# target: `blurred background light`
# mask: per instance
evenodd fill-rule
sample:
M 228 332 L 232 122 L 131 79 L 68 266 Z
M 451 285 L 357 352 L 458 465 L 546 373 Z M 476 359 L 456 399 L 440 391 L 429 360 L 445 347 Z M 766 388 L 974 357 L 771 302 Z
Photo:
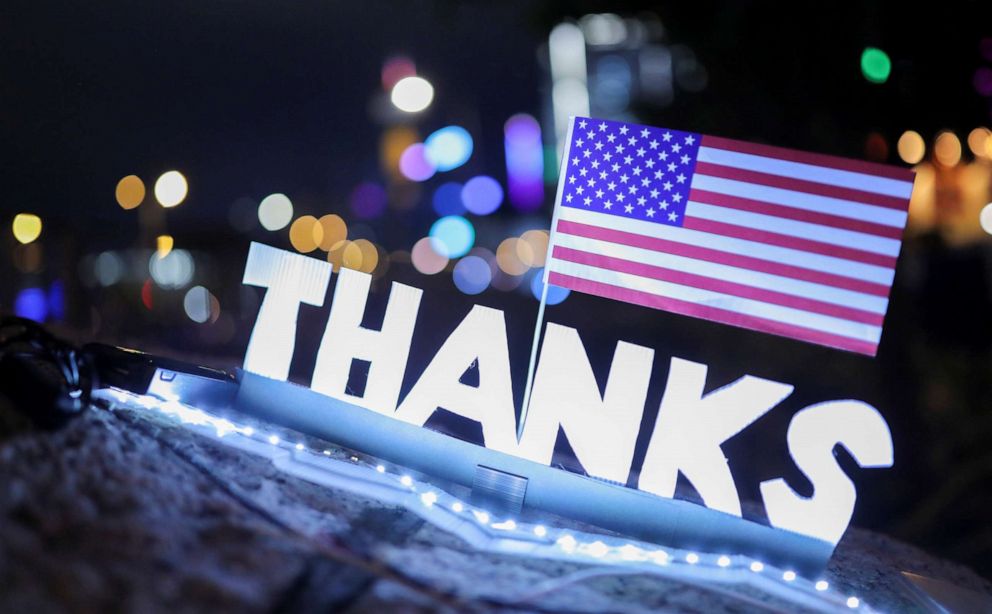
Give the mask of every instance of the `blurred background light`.
M 210 292 L 202 286 L 194 286 L 187 291 L 184 296 L 183 303 L 184 310 L 188 318 L 197 323 L 205 323 L 211 318 L 211 299 L 213 298 Z
M 289 233 L 290 242 L 294 249 L 301 253 L 308 253 L 317 249 L 321 244 L 323 240 L 323 227 L 319 221 L 314 216 L 306 215 L 297 219 L 292 223 Z
M 432 241 L 430 237 L 425 237 L 418 240 L 415 244 L 410 255 L 411 261 L 414 267 L 419 273 L 427 275 L 433 275 L 438 273 L 445 269 L 449 262 L 449 258 L 439 253 L 434 249 Z
M 473 151 L 473 140 L 468 131 L 459 126 L 447 126 L 436 131 L 426 138 L 424 143 L 427 157 L 438 171 L 448 171 L 458 168 L 468 161 Z
M 146 194 L 146 189 L 142 180 L 135 175 L 129 175 L 122 178 L 117 184 L 115 191 L 115 197 L 117 202 L 123 209 L 128 210 L 138 207 L 143 201 Z
M 973 81 L 973 85 L 976 91 L 981 95 L 987 97 L 992 97 L 992 68 L 982 66 L 975 70 Z
M 167 256 L 172 250 L 174 246 L 174 238 L 170 235 L 159 235 L 156 239 L 156 255 L 160 258 Z
M 148 269 L 152 279 L 160 287 L 167 289 L 176 289 L 184 287 L 189 284 L 193 277 L 195 269 L 193 259 L 187 250 L 175 249 L 160 259 L 157 254 L 152 254 L 148 264 Z
M 23 273 L 38 273 L 42 271 L 44 266 L 43 250 L 41 244 L 37 242 L 33 242 L 28 244 L 19 244 L 15 247 L 13 255 L 13 263 L 15 268 Z
M 885 162 L 889 156 L 889 146 L 887 140 L 879 132 L 871 132 L 866 139 L 865 146 L 865 157 L 870 160 L 880 162 Z
M 43 322 L 46 318 L 48 314 L 48 303 L 46 295 L 43 289 L 35 287 L 21 289 L 15 297 L 14 308 L 14 312 L 18 316 L 39 322 Z
M 477 215 L 487 215 L 497 210 L 502 203 L 504 194 L 499 182 L 489 176 L 479 175 L 468 180 L 463 187 L 461 193 L 461 198 L 466 210 Z
M 363 238 L 357 240 L 352 243 L 352 247 L 358 250 L 359 256 L 359 260 L 355 265 L 350 267 L 363 272 L 371 274 L 377 267 L 379 260 L 379 255 L 376 246 L 369 240 Z M 350 254 L 345 253 L 345 260 Z
M 118 255 L 111 251 L 104 251 L 94 261 L 94 275 L 98 283 L 102 286 L 106 287 L 114 285 L 122 278 L 124 271 L 124 267 L 123 263 Z
M 381 72 L 382 87 L 386 91 L 391 91 L 398 81 L 404 78 L 416 75 L 416 68 L 413 60 L 405 56 L 400 55 L 388 58 L 384 63 Z
M 434 251 L 446 258 L 458 258 L 467 253 L 473 246 L 475 238 L 475 229 L 469 220 L 460 216 L 445 216 L 436 221 L 430 229 L 429 235 Z
M 521 242 L 517 244 L 517 249 L 518 257 L 529 267 L 539 268 L 545 265 L 546 258 L 549 240 L 549 235 L 548 231 L 539 229 L 525 231 L 521 236 Z
M 492 279 L 492 271 L 489 263 L 481 256 L 469 255 L 457 262 L 453 270 L 452 275 L 455 286 L 464 294 L 475 295 L 480 293 L 487 289 Z
M 418 76 L 409 76 L 398 80 L 392 88 L 390 97 L 392 104 L 402 111 L 412 113 L 423 111 L 431 104 L 434 96 L 434 87 L 425 79 Z
M 293 206 L 291 201 L 286 195 L 279 193 L 275 193 L 267 196 L 259 203 L 257 216 L 259 221 L 263 228 L 270 231 L 276 231 L 286 227 L 292 219 L 293 215 Z
M 48 316 L 52 319 L 58 321 L 64 320 L 65 316 L 65 294 L 64 285 L 61 280 L 54 280 L 49 287 L 47 298 L 48 304 Z
M 346 224 L 342 218 L 336 214 L 327 214 L 318 219 L 322 230 L 319 246 L 322 250 L 329 252 L 339 243 L 345 240 L 348 235 L 348 229 Z
M 531 267 L 528 263 L 534 260 L 529 244 L 516 237 L 511 237 L 502 241 L 499 245 L 496 252 L 496 260 L 498 268 L 509 275 L 514 276 L 518 276 L 524 274 Z M 525 258 L 520 258 L 522 253 Z
M 36 215 L 27 213 L 20 213 L 14 216 L 12 224 L 12 231 L 15 238 L 20 244 L 27 244 L 36 240 L 40 235 L 42 231 L 42 221 L 40 217 Z
M 383 134 L 380 140 L 380 158 L 382 169 L 391 177 L 396 177 L 400 175 L 400 161 L 403 154 L 410 146 L 418 142 L 418 133 L 413 129 L 406 126 L 395 126 L 387 129 Z
M 992 234 L 992 203 L 987 203 L 982 209 L 980 213 L 980 224 L 983 230 L 988 234 Z
M 399 167 L 401 174 L 409 180 L 418 182 L 427 180 L 435 174 L 436 170 L 434 165 L 427 155 L 425 146 L 421 143 L 416 143 L 406 148 L 399 160 Z
M 586 45 L 582 30 L 576 24 L 564 22 L 554 27 L 549 36 L 548 46 L 552 83 L 552 105 L 554 124 L 556 153 L 560 159 L 570 116 L 590 116 L 589 93 L 587 88 Z
M 883 83 L 887 81 L 890 75 L 891 69 L 891 61 L 889 57 L 883 50 L 873 47 L 868 47 L 863 50 L 861 57 L 861 69 L 864 76 L 869 82 L 876 83 Z
M 548 294 L 546 302 L 549 305 L 556 305 L 561 303 L 570 295 L 570 290 L 553 285 L 548 286 Z M 536 269 L 534 275 L 531 280 L 530 287 L 532 295 L 540 301 L 544 287 L 543 278 L 544 269 Z
M 361 270 L 364 255 L 362 250 L 355 241 L 346 241 L 341 252 L 341 259 L 340 266 L 356 270 Z
M 371 182 L 362 182 L 353 189 L 350 196 L 350 207 L 355 216 L 361 219 L 371 219 L 376 218 L 382 215 L 386 209 L 387 197 L 385 189 L 377 183 Z
M 962 149 L 961 142 L 953 132 L 945 131 L 939 134 L 936 139 L 934 145 L 934 156 L 937 162 L 947 167 L 954 166 L 960 162 L 962 153 Z
M 533 116 L 522 113 L 510 117 L 504 125 L 504 144 L 507 172 L 509 200 L 514 207 L 522 211 L 533 211 L 542 205 L 544 197 L 543 175 L 544 177 L 543 149 L 540 125 Z
M 586 41 L 592 46 L 614 46 L 622 44 L 627 39 L 627 29 L 623 19 L 616 14 L 609 13 L 605 14 L 592 14 L 584 16 L 579 22 Z
M 901 135 L 897 143 L 897 151 L 901 159 L 908 164 L 917 164 L 922 160 L 925 154 L 925 142 L 922 136 L 916 131 L 908 130 Z
M 970 150 L 976 158 L 985 158 L 992 157 L 992 143 L 990 143 L 990 130 L 985 127 L 977 127 L 970 132 L 967 141 Z
M 437 187 L 432 198 L 432 205 L 434 210 L 439 216 L 460 215 L 465 213 L 465 208 L 461 194 L 463 185 L 456 182 L 447 182 Z
M 157 180 L 154 187 L 154 192 L 156 199 L 163 207 L 170 208 L 178 205 L 186 198 L 188 190 L 188 185 L 185 177 L 179 171 L 173 170 L 162 174 Z

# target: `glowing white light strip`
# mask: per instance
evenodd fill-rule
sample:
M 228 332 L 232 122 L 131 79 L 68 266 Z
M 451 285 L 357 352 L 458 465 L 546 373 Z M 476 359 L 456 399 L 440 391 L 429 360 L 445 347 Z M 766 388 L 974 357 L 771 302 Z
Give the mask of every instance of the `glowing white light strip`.
M 385 502 L 402 506 L 438 527 L 456 534 L 479 550 L 541 558 L 613 565 L 692 583 L 745 584 L 784 600 L 829 613 L 843 606 L 863 612 L 875 611 L 855 596 L 845 597 L 831 590 L 828 581 L 821 579 L 814 581 L 799 577 L 795 571 L 777 569 L 743 555 L 709 554 L 676 549 L 663 549 L 652 544 L 522 522 L 510 518 L 495 520 L 489 512 L 456 498 L 430 484 L 417 481 L 409 474 L 395 471 L 383 464 L 371 464 L 354 455 L 347 461 L 332 458 L 330 449 L 316 449 L 258 427 L 240 424 L 179 402 L 109 388 L 94 392 L 94 398 L 110 402 L 111 410 L 154 411 L 178 421 L 182 426 L 199 434 L 216 438 L 226 444 L 271 459 L 274 465 L 284 472 L 318 484 L 373 496 Z

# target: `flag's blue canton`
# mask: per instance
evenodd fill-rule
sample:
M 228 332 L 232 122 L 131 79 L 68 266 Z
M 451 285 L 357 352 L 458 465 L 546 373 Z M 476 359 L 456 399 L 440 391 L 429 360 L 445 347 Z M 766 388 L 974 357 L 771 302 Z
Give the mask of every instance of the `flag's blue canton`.
M 563 178 L 562 205 L 626 217 L 678 226 L 682 225 L 701 138 L 699 134 L 611 121 L 576 117 Z

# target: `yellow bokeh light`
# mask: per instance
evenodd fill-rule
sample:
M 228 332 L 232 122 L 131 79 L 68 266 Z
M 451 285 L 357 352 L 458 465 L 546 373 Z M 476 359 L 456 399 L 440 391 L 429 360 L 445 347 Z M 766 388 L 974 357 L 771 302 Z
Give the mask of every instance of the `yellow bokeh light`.
M 908 164 L 916 164 L 922 160 L 925 154 L 925 142 L 921 135 L 917 132 L 911 130 L 903 133 L 900 137 L 897 143 L 897 150 L 901 159 Z
M 954 166 L 960 162 L 962 153 L 962 148 L 960 140 L 954 133 L 945 131 L 939 134 L 934 145 L 934 156 L 937 162 L 945 166 Z
M 163 258 L 171 252 L 174 246 L 174 238 L 170 235 L 159 235 L 156 240 L 156 252 L 159 259 Z
M 549 239 L 549 233 L 545 230 L 530 230 L 523 233 L 521 236 L 522 243 L 529 247 L 529 251 L 522 248 L 521 243 L 517 243 L 518 249 L 518 255 L 524 263 L 533 268 L 537 268 L 545 266 Z
M 411 145 L 419 141 L 418 133 L 410 127 L 399 126 L 390 128 L 384 133 L 380 142 L 380 158 L 385 171 L 395 177 L 399 177 L 399 161 L 404 151 Z
M 178 171 L 173 170 L 162 174 L 155 183 L 154 190 L 155 197 L 163 207 L 170 208 L 178 205 L 186 198 L 188 190 L 188 184 L 186 178 Z
M 142 180 L 135 175 L 129 175 L 122 178 L 118 183 L 116 187 L 115 194 L 116 201 L 123 209 L 128 210 L 138 207 L 143 201 L 146 194 L 146 189 Z
M 363 253 L 361 248 L 354 242 L 346 240 L 346 244 L 341 251 L 341 261 L 340 266 L 351 269 L 357 270 L 361 270 L 363 258 Z
M 12 228 L 15 239 L 22 244 L 27 244 L 36 240 L 40 235 L 42 231 L 42 221 L 37 215 L 25 213 L 20 213 L 15 216 L 12 224 Z
M 352 243 L 346 239 L 345 239 L 334 244 L 328 252 L 327 259 L 332 265 L 334 273 L 338 271 L 342 265 L 345 249 Z
M 352 267 L 348 264 L 344 265 L 359 270 L 366 273 L 372 273 L 375 269 L 379 261 L 378 251 L 373 243 L 365 239 L 358 239 L 351 244 L 356 247 L 360 252 L 360 261 L 357 267 Z M 349 255 L 346 250 L 343 260 L 347 261 Z
M 969 148 L 976 157 L 992 157 L 992 145 L 990 137 L 990 129 L 983 127 L 978 127 L 970 132 L 967 140 Z
M 308 253 L 314 251 L 322 242 L 324 238 L 323 226 L 314 216 L 306 215 L 299 218 L 292 223 L 289 233 L 291 243 L 294 248 L 301 253 Z
M 516 276 L 523 274 L 531 267 L 517 254 L 522 251 L 527 261 L 533 261 L 533 254 L 529 245 L 520 239 L 515 237 L 511 237 L 502 241 L 498 247 L 496 253 L 496 261 L 499 268 L 507 274 Z
M 321 249 L 329 252 L 338 243 L 346 239 L 348 231 L 347 226 L 343 219 L 339 215 L 333 214 L 328 214 L 323 216 L 318 220 L 322 230 L 319 245 Z

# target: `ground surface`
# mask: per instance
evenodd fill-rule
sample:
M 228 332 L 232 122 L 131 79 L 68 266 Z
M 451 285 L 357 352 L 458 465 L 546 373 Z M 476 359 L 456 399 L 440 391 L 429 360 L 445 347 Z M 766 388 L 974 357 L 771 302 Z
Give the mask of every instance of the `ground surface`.
M 454 611 L 647 612 L 752 612 L 761 601 L 771 611 L 795 611 L 787 604 L 742 588 L 745 598 L 653 576 L 594 575 L 583 565 L 480 552 L 402 508 L 308 483 L 277 471 L 267 460 L 224 446 L 154 417 L 95 409 L 54 434 L 31 430 L 0 406 L 0 612 L 165 612 L 208 611 L 267 612 L 332 611 Z M 852 529 L 838 548 L 826 575 L 833 585 L 883 611 L 921 611 L 897 577 L 905 569 L 992 595 L 992 585 L 968 570 L 881 535 Z M 579 573 L 580 582 L 556 582 Z

